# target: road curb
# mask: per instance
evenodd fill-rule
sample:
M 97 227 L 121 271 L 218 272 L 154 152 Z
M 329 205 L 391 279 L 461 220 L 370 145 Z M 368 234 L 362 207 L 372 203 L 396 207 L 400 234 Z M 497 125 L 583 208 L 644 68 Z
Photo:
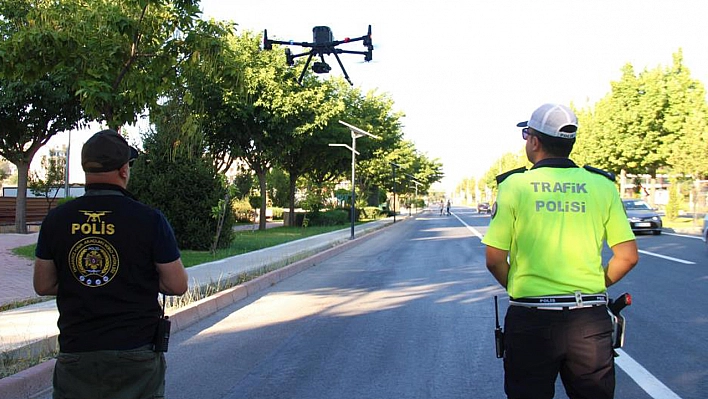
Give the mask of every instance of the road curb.
M 282 267 L 239 285 L 219 292 L 208 297 L 178 309 L 169 315 L 172 322 L 171 333 L 175 333 L 184 329 L 213 314 L 222 309 L 272 286 L 277 283 L 331 258 L 371 239 L 395 224 L 391 223 L 370 231 L 356 238 L 322 251 L 311 256 Z M 0 379 L 0 399 L 33 399 L 45 394 L 51 389 L 55 359 L 52 359 L 10 376 Z M 41 341 L 56 341 L 57 337 L 53 336 Z M 413 218 L 404 218 L 399 223 L 408 220 Z

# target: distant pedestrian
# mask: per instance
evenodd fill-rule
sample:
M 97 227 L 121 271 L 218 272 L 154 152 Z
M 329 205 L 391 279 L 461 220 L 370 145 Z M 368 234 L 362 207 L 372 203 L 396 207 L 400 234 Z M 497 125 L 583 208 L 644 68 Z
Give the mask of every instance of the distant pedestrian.
M 439 210 L 440 216 L 442 216 L 444 212 L 445 207 L 444 202 L 444 200 L 442 200 L 440 201 Z
M 37 243 L 34 273 L 34 288 L 39 295 L 56 295 L 59 314 L 59 354 L 55 365 L 53 383 L 53 398 L 163 398 L 166 366 L 164 353 L 154 346 L 159 342 L 156 332 L 161 321 L 161 310 L 157 294 L 182 295 L 187 289 L 187 275 L 182 263 L 173 230 L 161 212 L 139 202 L 126 190 L 131 172 L 130 166 L 139 154 L 114 130 L 104 130 L 93 135 L 82 148 L 82 166 L 85 172 L 86 194 L 51 210 L 42 223 Z
M 448 199 L 446 206 L 446 212 L 448 216 L 451 215 L 450 206 L 451 208 L 451 201 Z

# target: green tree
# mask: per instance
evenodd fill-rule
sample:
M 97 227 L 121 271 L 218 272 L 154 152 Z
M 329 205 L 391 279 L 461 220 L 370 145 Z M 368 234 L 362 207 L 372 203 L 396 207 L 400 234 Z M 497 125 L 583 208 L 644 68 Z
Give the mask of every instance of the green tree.
M 51 155 L 42 157 L 41 162 L 42 170 L 32 173 L 29 180 L 29 187 L 34 195 L 45 198 L 47 205 L 47 213 L 51 208 L 51 204 L 58 194 L 60 187 L 65 183 L 66 158 L 62 156 Z
M 280 167 L 273 167 L 267 175 L 267 186 L 268 196 L 272 202 L 272 205 L 278 207 L 284 207 L 288 205 L 289 197 L 289 177 Z
M 290 99 L 291 111 L 284 113 L 285 117 L 280 123 L 289 126 L 280 137 L 278 145 L 281 155 L 276 161 L 287 171 L 289 178 L 288 203 L 292 215 L 294 211 L 296 186 L 299 178 L 322 162 L 323 158 L 331 156 L 331 149 L 327 147 L 330 142 L 330 126 L 334 124 L 345 107 L 338 93 L 345 86 L 342 79 L 332 79 L 322 82 L 316 79 L 306 79 L 304 88 L 295 88 L 290 93 Z M 291 217 L 290 222 L 295 223 L 295 219 Z
M 2 184 L 1 183 L 9 178 L 11 174 L 10 164 L 9 162 L 4 160 L 0 160 L 0 185 Z
M 466 204 L 471 204 L 475 202 L 476 198 L 475 194 L 476 180 L 474 177 L 465 177 L 456 187 L 455 191 L 463 194 L 463 197 Z
M 15 28 L 13 34 L 6 37 L 1 56 L 5 71 L 26 81 L 35 80 L 46 75 L 64 74 L 72 83 L 72 91 L 79 96 L 84 110 L 91 119 L 104 121 L 112 128 L 117 129 L 127 122 L 133 122 L 148 106 L 155 105 L 178 64 L 189 61 L 195 53 L 195 23 L 199 23 L 199 0 L 96 0 L 89 2 L 78 0 L 48 1 L 7 1 L 2 11 L 7 23 Z
M 18 187 L 15 220 L 15 229 L 17 233 L 27 233 L 26 218 L 26 201 L 29 167 L 37 151 L 43 146 L 57 133 L 77 127 L 82 119 L 82 114 L 78 100 L 70 91 L 63 77 L 58 75 L 52 76 L 48 75 L 32 82 L 25 82 L 0 78 L 0 155 L 16 166 L 18 171 Z
M 668 202 L 665 210 L 666 218 L 670 220 L 675 220 L 678 216 L 682 199 L 680 195 L 679 190 L 680 183 L 679 179 L 674 178 L 671 183 L 668 189 L 669 195 Z
M 85 114 L 90 119 L 102 120 L 115 129 L 127 122 L 133 122 L 146 107 L 155 105 L 177 64 L 194 59 L 196 43 L 200 42 L 191 29 L 199 14 L 198 0 L 165 1 L 161 0 L 98 0 L 89 3 L 78 0 L 49 1 L 9 0 L 0 3 L 0 33 L 3 39 L 0 43 L 0 83 L 2 90 L 2 155 L 18 167 L 18 199 L 16 226 L 17 232 L 26 232 L 25 219 L 27 172 L 34 154 L 52 136 L 58 132 L 75 128 Z
M 659 67 L 636 74 L 630 63 L 623 67 L 621 80 L 612 83 L 612 92 L 599 101 L 592 110 L 583 110 L 578 113 L 581 128 L 573 155 L 574 159 L 611 171 L 618 174 L 624 169 L 627 173 L 656 175 L 657 170 L 667 166 L 679 172 L 704 176 L 708 167 L 699 160 L 708 155 L 708 147 L 705 142 L 708 121 L 704 87 L 701 83 L 691 78 L 689 70 L 684 66 L 682 53 L 680 49 L 674 56 L 671 67 Z
M 228 246 L 233 239 L 232 230 L 234 219 L 232 212 L 226 212 L 223 220 L 213 217 L 213 209 L 221 204 L 226 209 L 231 209 L 230 202 L 233 197 L 227 197 L 227 185 L 223 176 L 219 174 L 210 158 L 201 156 L 203 148 L 192 148 L 191 152 L 174 150 L 182 136 L 181 129 L 189 115 L 184 113 L 179 101 L 165 103 L 159 118 L 154 118 L 155 129 L 146 133 L 143 138 L 144 154 L 138 158 L 132 169 L 129 189 L 142 201 L 161 210 L 173 226 L 179 246 L 184 249 L 209 250 L 213 244 L 214 234 L 218 229 L 218 223 L 222 223 L 216 247 L 221 248 Z
M 526 156 L 525 150 L 522 150 L 517 153 L 506 153 L 496 160 L 493 165 L 478 182 L 478 188 L 482 191 L 487 188 L 492 189 L 495 193 L 497 186 L 496 177 L 499 175 L 508 171 L 522 167 L 530 167 L 529 162 Z

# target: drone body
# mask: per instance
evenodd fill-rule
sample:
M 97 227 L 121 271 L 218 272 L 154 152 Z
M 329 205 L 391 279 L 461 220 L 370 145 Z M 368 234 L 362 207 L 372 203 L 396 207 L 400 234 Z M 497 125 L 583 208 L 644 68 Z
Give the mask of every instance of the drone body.
M 330 28 L 326 26 L 315 26 L 313 29 L 313 42 L 301 42 L 270 40 L 267 36 L 267 29 L 264 33 L 264 39 L 263 48 L 267 50 L 272 50 L 272 44 L 293 45 L 311 49 L 299 54 L 293 54 L 289 48 L 285 48 L 285 53 L 287 62 L 290 66 L 294 65 L 295 59 L 304 56 L 308 56 L 304 67 L 297 82 L 301 83 L 305 72 L 311 61 L 314 56 L 319 56 L 320 60 L 313 63 L 312 68 L 313 72 L 318 74 L 329 73 L 331 68 L 325 61 L 324 56 L 333 54 L 343 72 L 345 79 L 352 85 L 353 85 L 340 59 L 338 54 L 355 54 L 364 55 L 364 60 L 367 62 L 372 60 L 372 56 L 373 46 L 371 36 L 371 25 L 369 25 L 367 34 L 363 36 L 351 39 L 347 38 L 340 41 L 334 40 L 332 32 Z M 341 44 L 354 42 L 361 41 L 368 51 L 360 51 L 344 50 L 336 47 Z

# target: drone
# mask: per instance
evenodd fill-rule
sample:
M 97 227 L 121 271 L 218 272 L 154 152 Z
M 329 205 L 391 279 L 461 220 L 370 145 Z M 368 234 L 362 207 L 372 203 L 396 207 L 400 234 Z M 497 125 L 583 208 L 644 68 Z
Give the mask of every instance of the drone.
M 296 58 L 304 56 L 308 56 L 304 67 L 298 79 L 298 83 L 302 84 L 302 80 L 307 69 L 313 57 L 318 55 L 321 60 L 313 62 L 312 69 L 313 72 L 319 74 L 329 73 L 331 69 L 330 65 L 325 62 L 324 56 L 333 54 L 338 62 L 346 80 L 353 85 L 340 59 L 339 54 L 355 54 L 364 55 L 364 61 L 368 62 L 372 60 L 372 56 L 373 46 L 371 36 L 371 25 L 369 25 L 367 34 L 356 38 L 346 38 L 343 40 L 334 40 L 333 34 L 331 30 L 328 26 L 315 26 L 313 29 L 313 43 L 305 42 L 281 41 L 268 39 L 267 30 L 264 30 L 263 48 L 266 50 L 272 50 L 272 44 L 293 45 L 311 49 L 299 54 L 293 54 L 289 48 L 285 48 L 286 60 L 289 66 L 293 66 Z M 345 50 L 337 48 L 338 45 L 357 41 L 361 41 L 368 51 L 359 51 Z

